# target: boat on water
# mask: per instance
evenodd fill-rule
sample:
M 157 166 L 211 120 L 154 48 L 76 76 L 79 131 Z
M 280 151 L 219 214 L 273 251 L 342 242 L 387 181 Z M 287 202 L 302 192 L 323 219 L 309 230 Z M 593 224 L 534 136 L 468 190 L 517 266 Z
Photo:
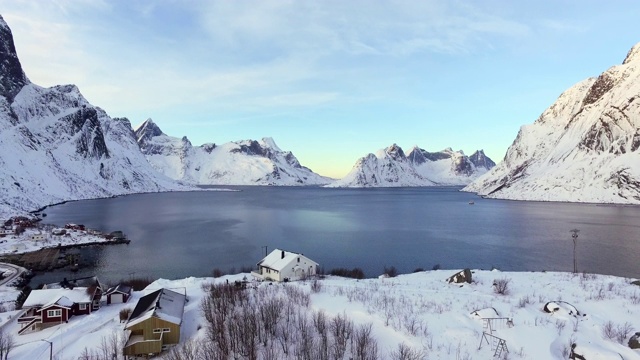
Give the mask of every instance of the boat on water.
M 472 199 L 470 202 L 469 200 L 469 205 L 474 205 L 475 203 Z

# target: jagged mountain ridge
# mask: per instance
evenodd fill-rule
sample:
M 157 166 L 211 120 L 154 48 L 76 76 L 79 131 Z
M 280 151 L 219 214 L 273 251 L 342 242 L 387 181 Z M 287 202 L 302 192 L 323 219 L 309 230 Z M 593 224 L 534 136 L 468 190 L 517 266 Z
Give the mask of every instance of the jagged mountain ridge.
M 487 197 L 526 200 L 633 204 L 640 204 L 640 42 L 630 50 L 622 64 L 610 68 L 597 77 L 582 81 L 567 90 L 532 124 L 522 126 L 515 140 L 508 150 L 502 163 L 464 189 Z
M 71 200 L 105 197 L 132 193 L 174 190 L 187 188 L 155 172 L 140 152 L 128 119 L 111 119 L 105 111 L 90 104 L 73 84 L 44 88 L 30 82 L 24 73 L 16 53 L 11 30 L 0 15 L 0 218 L 37 209 L 50 204 Z
M 322 176 L 301 165 L 297 159 L 291 152 L 281 150 L 271 138 L 264 138 L 260 141 L 252 140 L 235 141 L 219 145 L 212 143 L 207 143 L 200 146 L 193 146 L 187 137 L 178 138 L 165 135 L 152 120 L 148 119 L 134 131 L 140 148 L 155 169 L 171 178 L 199 185 L 312 185 L 327 184 L 333 180 Z
M 398 145 L 394 144 L 386 148 L 380 150 L 375 154 L 371 153 L 364 157 L 358 159 L 351 171 L 343 178 L 329 185 L 333 187 L 408 187 L 458 185 L 466 185 L 495 165 L 491 159 L 486 156 L 482 150 L 476 151 L 471 157 L 467 157 L 462 151 L 454 151 L 450 148 L 437 152 L 429 152 L 416 146 L 407 154 Z

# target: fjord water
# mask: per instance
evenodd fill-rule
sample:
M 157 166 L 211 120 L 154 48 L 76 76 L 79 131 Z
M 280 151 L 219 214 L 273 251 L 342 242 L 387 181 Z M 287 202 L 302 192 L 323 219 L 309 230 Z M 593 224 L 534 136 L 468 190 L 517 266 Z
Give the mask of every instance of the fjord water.
M 73 275 L 62 270 L 38 276 L 34 282 L 56 281 L 63 276 L 97 275 L 101 278 L 115 281 L 133 276 L 172 279 L 193 276 L 210 276 L 214 267 L 226 271 L 256 264 L 264 255 L 265 247 L 270 251 L 276 248 L 303 253 L 321 264 L 324 269 L 361 267 L 368 277 L 380 275 L 384 266 L 394 266 L 401 272 L 410 272 L 418 268 L 430 269 L 438 263 L 442 269 L 474 268 L 525 271 L 557 270 L 570 272 L 573 268 L 573 245 L 570 229 L 579 228 L 577 254 L 579 271 L 634 277 L 640 277 L 640 207 L 586 204 L 527 202 L 483 199 L 468 193 L 460 192 L 458 187 L 416 188 L 333 189 L 312 187 L 225 187 L 241 191 L 207 191 L 140 194 L 114 198 L 71 202 L 46 209 L 46 222 L 55 224 L 80 223 L 104 231 L 123 230 L 132 244 L 84 248 L 82 257 L 93 262 L 93 266 Z

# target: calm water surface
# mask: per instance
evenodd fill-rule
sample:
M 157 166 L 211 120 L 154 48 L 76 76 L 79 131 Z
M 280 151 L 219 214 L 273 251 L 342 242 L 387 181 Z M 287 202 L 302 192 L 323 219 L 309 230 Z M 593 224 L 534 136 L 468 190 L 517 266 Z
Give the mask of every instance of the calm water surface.
M 507 201 L 482 199 L 472 194 L 459 192 L 459 188 L 334 189 L 301 187 L 232 187 L 241 191 L 206 191 L 131 195 L 117 198 L 72 202 L 47 209 L 46 222 L 62 225 L 71 221 L 104 231 L 123 230 L 132 241 L 130 245 L 94 247 L 81 250 L 83 259 L 93 264 L 77 275 L 97 274 L 100 278 L 113 281 L 132 276 L 162 277 L 171 279 L 192 276 L 209 276 L 215 267 L 226 271 L 256 264 L 264 255 L 265 245 L 270 252 L 275 247 L 305 254 L 318 262 L 327 270 L 337 267 L 361 267 L 369 277 L 380 275 L 384 266 L 394 266 L 401 272 L 410 272 L 419 267 L 429 269 L 439 263 L 443 269 L 496 267 L 503 270 L 550 270 L 571 271 L 573 267 L 573 246 L 570 229 L 580 229 L 577 249 L 579 270 L 630 277 L 640 277 L 640 207 Z M 33 282 L 57 281 L 63 276 L 74 276 L 64 271 L 39 275 Z

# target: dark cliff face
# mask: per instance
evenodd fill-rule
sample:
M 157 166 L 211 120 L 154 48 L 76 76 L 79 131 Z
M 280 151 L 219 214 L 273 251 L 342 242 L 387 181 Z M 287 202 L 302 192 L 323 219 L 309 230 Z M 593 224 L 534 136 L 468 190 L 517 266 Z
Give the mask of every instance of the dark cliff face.
M 14 99 L 18 92 L 29 82 L 23 71 L 16 52 L 12 34 L 10 29 L 2 17 L 0 15 L 0 95 L 5 97 L 10 103 Z
M 239 145 L 239 148 L 231 150 L 232 153 L 242 153 L 248 155 L 253 155 L 262 156 L 267 158 L 271 158 L 271 154 L 270 150 L 261 146 L 258 141 L 251 140 L 248 145 L 243 144 Z
M 96 110 L 92 108 L 87 108 L 78 110 L 74 113 L 61 118 L 62 122 L 69 124 L 69 129 L 71 134 L 81 133 L 76 142 L 76 152 L 85 158 L 101 159 L 102 157 L 109 158 L 110 156 L 104 137 L 101 126 Z
M 485 168 L 489 170 L 496 166 L 495 162 L 484 154 L 483 150 L 479 150 L 474 153 L 470 156 L 469 155 L 469 160 L 474 164 L 476 168 L 481 168 L 479 167 Z
M 146 142 L 152 138 L 158 136 L 164 135 L 160 128 L 150 119 L 148 119 L 137 129 L 135 131 L 135 136 L 140 147 L 143 148 Z

